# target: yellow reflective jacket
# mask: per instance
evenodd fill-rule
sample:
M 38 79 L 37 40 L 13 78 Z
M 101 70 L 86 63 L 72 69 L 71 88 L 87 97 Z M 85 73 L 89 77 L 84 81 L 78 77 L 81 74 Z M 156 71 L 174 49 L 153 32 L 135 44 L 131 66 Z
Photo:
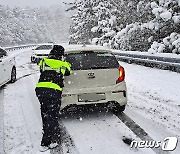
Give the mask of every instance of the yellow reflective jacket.
M 69 62 L 53 59 L 43 58 L 40 62 L 39 64 L 41 73 L 39 81 L 36 86 L 36 87 L 41 88 L 51 88 L 57 90 L 62 91 L 63 86 L 64 86 L 63 82 L 64 76 L 67 76 L 71 74 L 72 72 L 71 68 L 71 64 Z

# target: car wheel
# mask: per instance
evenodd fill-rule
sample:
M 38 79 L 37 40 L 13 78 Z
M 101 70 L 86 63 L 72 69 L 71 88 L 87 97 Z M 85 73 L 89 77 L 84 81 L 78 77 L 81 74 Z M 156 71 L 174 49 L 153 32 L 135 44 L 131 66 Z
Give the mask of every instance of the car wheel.
M 108 106 L 109 109 L 111 109 L 109 110 L 115 114 L 117 114 L 122 113 L 125 109 L 126 105 L 120 106 L 120 104 L 116 102 L 111 102 Z
M 128 64 L 131 64 L 132 62 L 130 58 L 128 61 Z
M 32 64 L 34 61 L 32 56 L 31 59 Z
M 114 107 L 112 112 L 115 114 L 118 114 L 123 112 L 125 109 L 125 105 L 122 106 L 118 105 L 120 106 L 116 106 L 115 109 Z
M 16 69 L 17 68 L 13 67 L 11 73 L 11 78 L 10 82 L 13 83 L 16 81 Z

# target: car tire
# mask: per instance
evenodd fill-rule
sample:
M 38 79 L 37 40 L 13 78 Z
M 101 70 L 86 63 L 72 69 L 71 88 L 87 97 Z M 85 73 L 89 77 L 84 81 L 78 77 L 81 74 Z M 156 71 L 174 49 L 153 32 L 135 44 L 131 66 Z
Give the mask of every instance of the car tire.
M 122 113 L 125 109 L 126 105 L 124 105 L 120 106 L 120 104 L 116 102 L 110 102 L 110 105 L 109 103 L 108 107 L 112 113 L 116 114 L 114 115 Z
M 125 109 L 125 105 L 121 106 L 120 105 L 115 107 L 114 107 L 112 111 L 114 114 L 118 114 L 122 113 Z
M 128 64 L 132 64 L 132 62 L 130 58 L 128 61 Z
M 31 59 L 32 64 L 34 62 L 32 56 Z
M 11 73 L 11 78 L 10 83 L 14 83 L 16 80 L 16 69 L 17 68 L 13 67 Z
M 32 63 L 36 63 L 36 59 L 33 57 L 31 57 L 31 61 Z

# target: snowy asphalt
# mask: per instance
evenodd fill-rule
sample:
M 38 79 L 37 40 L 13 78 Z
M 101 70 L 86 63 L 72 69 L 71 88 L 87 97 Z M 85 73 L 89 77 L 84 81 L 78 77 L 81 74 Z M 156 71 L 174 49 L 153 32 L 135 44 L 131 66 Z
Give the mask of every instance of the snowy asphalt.
M 4 117 L 3 113 L 4 115 L 3 106 L 3 100 L 4 96 L 3 98 L 4 92 L 3 87 L 0 87 L 0 118 L 1 116 L 0 121 L 0 145 L 3 145 L 4 134 L 3 130 L 4 122 L 2 117 Z M 0 153 L 3 153 L 3 146 L 0 146 Z
M 152 120 L 151 118 L 152 114 L 147 114 L 152 110 L 151 108 L 156 107 L 154 100 L 150 109 L 148 105 L 136 106 L 139 104 L 131 104 L 133 103 L 131 98 L 135 99 L 134 102 L 142 100 L 138 98 L 142 95 L 137 94 L 133 96 L 132 91 L 138 88 L 132 86 L 130 81 L 128 87 L 133 87 L 129 92 L 130 99 L 126 111 L 122 114 L 118 115 L 114 115 L 103 108 L 99 107 L 100 108 L 93 107 L 87 110 L 83 108 L 79 108 L 74 112 L 69 112 L 65 110 L 63 113 L 63 119 L 60 123 L 62 130 L 62 144 L 56 149 L 50 151 L 50 153 L 91 153 L 95 154 L 102 153 L 112 154 L 117 153 L 157 153 L 157 154 L 164 153 L 161 149 L 140 149 L 130 148 L 127 140 L 158 140 L 162 140 L 166 137 L 175 135 L 171 131 L 171 122 L 163 122 L 159 119 Z M 29 63 L 31 52 L 24 52 L 16 58 L 18 67 L 17 69 L 18 75 L 16 83 L 8 85 L 0 89 L 0 100 L 4 100 L 0 102 L 0 116 L 5 118 L 4 119 L 0 118 L 0 122 L 5 125 L 0 125 L 0 145 L 4 145 L 0 147 L 0 154 L 3 150 L 6 154 L 13 153 L 38 153 L 38 147 L 41 137 L 41 121 L 39 105 L 34 93 L 34 88 L 39 76 L 37 65 Z M 174 119 L 175 123 L 173 129 L 172 129 L 179 138 L 179 123 L 178 118 Z M 160 97 L 160 107 L 165 99 L 164 97 Z M 152 113 L 159 117 L 159 108 L 157 108 L 157 113 Z M 164 111 L 169 119 L 171 118 L 167 111 Z M 179 153 L 179 147 L 172 153 Z M 121 63 L 128 69 L 130 65 Z M 176 105 L 176 98 L 172 101 Z M 4 107 L 5 115 L 2 113 Z M 177 78 L 179 78 L 179 74 L 176 74 Z M 146 98 L 145 102 L 150 101 Z M 153 97 L 157 97 L 157 95 L 153 95 Z M 134 64 L 133 67 L 137 67 Z M 145 110 L 142 111 L 143 107 Z

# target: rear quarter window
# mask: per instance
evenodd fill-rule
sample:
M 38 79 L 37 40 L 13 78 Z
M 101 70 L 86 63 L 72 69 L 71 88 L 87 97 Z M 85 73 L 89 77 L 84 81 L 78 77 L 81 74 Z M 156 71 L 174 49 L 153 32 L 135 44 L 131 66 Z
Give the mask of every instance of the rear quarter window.
M 89 51 L 87 52 L 74 53 L 66 54 L 65 56 L 67 61 L 72 64 L 72 69 L 75 70 L 82 70 L 97 69 L 101 69 L 118 68 L 119 66 L 119 64 L 114 55 L 110 53 L 95 52 L 91 51 L 89 53 Z

